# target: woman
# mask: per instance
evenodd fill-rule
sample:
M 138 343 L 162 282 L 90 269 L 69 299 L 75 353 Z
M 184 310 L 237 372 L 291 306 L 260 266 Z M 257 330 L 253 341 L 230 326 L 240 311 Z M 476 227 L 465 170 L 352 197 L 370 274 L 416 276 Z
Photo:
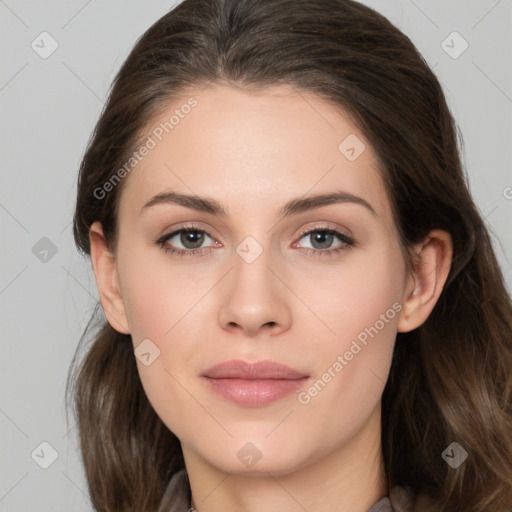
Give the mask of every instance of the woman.
M 186 0 L 155 23 L 137 43 L 118 74 L 81 165 L 73 230 L 78 248 L 90 256 L 105 317 L 85 355 L 70 375 L 68 391 L 74 403 L 89 491 L 96 511 L 328 510 L 377 511 L 504 511 L 512 509 L 511 331 L 512 307 L 486 228 L 468 191 L 458 152 L 455 126 L 438 81 L 408 38 L 377 12 L 350 0 Z

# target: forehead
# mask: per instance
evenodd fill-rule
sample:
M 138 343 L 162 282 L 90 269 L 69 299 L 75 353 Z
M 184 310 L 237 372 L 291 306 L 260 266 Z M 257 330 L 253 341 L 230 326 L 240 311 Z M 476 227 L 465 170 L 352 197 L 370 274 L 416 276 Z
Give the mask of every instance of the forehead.
M 389 204 L 378 167 L 377 157 L 363 134 L 339 108 L 313 94 L 286 86 L 275 86 L 255 92 L 228 86 L 215 85 L 202 90 L 190 89 L 168 104 L 145 128 L 142 140 L 146 150 L 139 150 L 137 162 L 127 176 L 120 204 L 120 214 L 134 214 L 154 195 L 170 190 L 212 197 L 225 204 L 229 213 L 234 214 L 249 209 L 260 214 L 267 209 L 277 210 L 290 198 L 340 189 L 365 198 L 381 216 L 389 215 Z

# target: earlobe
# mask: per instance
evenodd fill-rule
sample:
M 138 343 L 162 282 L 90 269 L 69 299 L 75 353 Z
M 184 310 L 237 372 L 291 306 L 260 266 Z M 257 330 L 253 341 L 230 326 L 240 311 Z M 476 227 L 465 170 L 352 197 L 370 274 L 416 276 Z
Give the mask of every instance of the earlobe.
M 128 326 L 127 317 L 121 292 L 119 288 L 115 256 L 109 251 L 100 221 L 95 221 L 89 229 L 89 235 L 91 250 L 91 261 L 99 293 L 101 304 L 108 322 L 116 330 L 124 334 L 129 334 L 130 330 Z
M 422 325 L 427 319 L 439 299 L 450 270 L 453 251 L 452 239 L 449 233 L 441 230 L 433 230 L 427 236 L 423 242 L 415 247 L 412 252 L 412 259 L 414 267 L 413 274 L 409 278 L 402 303 L 403 307 L 399 317 L 398 332 L 408 332 Z

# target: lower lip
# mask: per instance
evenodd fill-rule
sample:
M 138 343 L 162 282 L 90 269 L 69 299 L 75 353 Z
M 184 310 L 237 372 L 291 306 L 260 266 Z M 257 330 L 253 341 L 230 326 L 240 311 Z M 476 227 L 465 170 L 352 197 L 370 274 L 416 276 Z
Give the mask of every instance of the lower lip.
M 284 397 L 303 387 L 308 378 L 307 377 L 293 380 L 279 379 L 257 380 L 235 379 L 233 378 L 217 379 L 205 377 L 207 383 L 212 391 L 238 405 L 249 407 L 259 407 L 267 405 Z

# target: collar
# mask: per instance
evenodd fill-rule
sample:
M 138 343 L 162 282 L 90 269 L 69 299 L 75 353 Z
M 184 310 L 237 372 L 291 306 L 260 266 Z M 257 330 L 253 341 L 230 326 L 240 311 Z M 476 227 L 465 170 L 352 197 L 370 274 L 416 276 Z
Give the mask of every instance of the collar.
M 167 487 L 160 505 L 158 512 L 194 512 L 191 508 L 191 492 L 187 473 L 186 469 L 182 469 L 173 475 Z M 367 512 L 408 512 L 412 511 L 414 494 L 411 488 L 407 487 L 395 486 L 390 492 L 389 496 L 386 496 L 378 500 Z

